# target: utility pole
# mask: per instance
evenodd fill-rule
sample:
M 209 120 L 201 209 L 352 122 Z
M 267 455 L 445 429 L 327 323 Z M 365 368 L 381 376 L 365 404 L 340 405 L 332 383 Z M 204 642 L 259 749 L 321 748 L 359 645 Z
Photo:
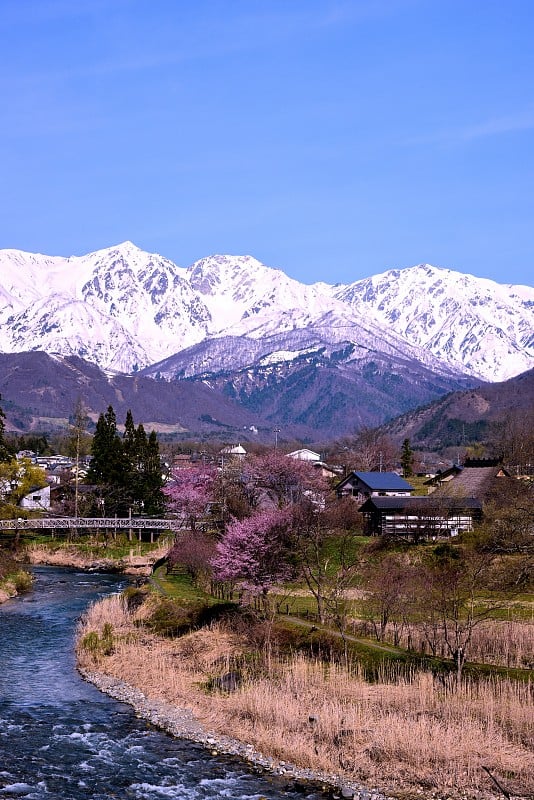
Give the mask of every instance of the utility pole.
M 274 430 L 275 438 L 275 452 L 277 449 L 278 437 L 278 433 L 280 433 L 281 428 L 276 427 Z
M 80 430 L 77 425 L 76 432 L 76 450 L 75 473 L 75 518 L 78 518 L 79 494 L 79 471 L 80 449 Z

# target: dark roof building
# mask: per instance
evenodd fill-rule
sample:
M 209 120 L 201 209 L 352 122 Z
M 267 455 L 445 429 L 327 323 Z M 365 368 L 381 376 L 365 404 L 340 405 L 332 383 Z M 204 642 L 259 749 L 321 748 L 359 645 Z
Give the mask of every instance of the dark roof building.
M 396 473 L 390 472 L 365 472 L 353 471 L 340 482 L 339 482 L 335 488 L 339 497 L 348 496 L 353 496 L 359 499 L 360 502 L 368 497 L 375 496 L 409 496 L 414 489 L 411 485 Z
M 476 497 L 480 500 L 485 500 L 489 498 L 494 490 L 496 481 L 503 478 L 510 478 L 509 472 L 500 464 L 488 466 L 472 466 L 467 463 L 462 467 L 456 467 L 453 472 L 449 471 L 444 475 L 437 475 L 425 483 L 429 486 L 429 492 L 438 496 L 444 496 L 451 495 L 467 497 Z
M 480 520 L 482 513 L 482 503 L 475 497 L 462 497 L 438 496 L 434 494 L 426 496 L 392 497 L 369 497 L 359 509 L 365 519 L 365 534 L 370 535 L 388 535 L 405 536 L 416 539 L 455 535 L 463 531 L 472 531 L 474 521 Z

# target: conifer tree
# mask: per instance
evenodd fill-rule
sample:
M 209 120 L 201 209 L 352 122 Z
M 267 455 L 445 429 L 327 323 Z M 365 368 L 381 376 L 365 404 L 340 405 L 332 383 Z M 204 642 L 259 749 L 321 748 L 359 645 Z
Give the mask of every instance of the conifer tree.
M 137 450 L 136 431 L 131 410 L 128 410 L 125 421 L 125 428 L 123 436 L 123 452 L 126 470 L 133 473 L 136 471 L 137 465 Z
M 0 406 L 0 462 L 5 462 L 10 460 L 12 456 L 6 443 L 4 438 L 5 432 L 5 414 L 2 408 Z M 0 394 L 0 401 L 2 398 Z
M 407 437 L 403 442 L 401 454 L 401 464 L 403 471 L 403 475 L 405 478 L 409 477 L 413 475 L 413 470 L 414 454 L 410 444 L 410 441 Z
M 144 463 L 144 505 L 146 513 L 157 514 L 162 512 L 164 506 L 163 499 L 163 479 L 162 475 L 158 441 L 156 433 L 153 429 L 149 436 L 146 449 L 146 455 Z
M 142 423 L 136 429 L 131 409 L 127 412 L 123 437 L 118 435 L 115 413 L 110 405 L 105 415 L 101 414 L 97 423 L 92 450 L 93 458 L 88 479 L 103 487 L 107 512 L 126 513 L 136 506 L 151 514 L 160 513 L 163 507 L 162 480 L 157 436 L 153 430 L 148 439 Z
M 100 485 L 112 484 L 117 482 L 117 475 L 119 463 L 119 457 L 122 453 L 122 444 L 117 432 L 116 417 L 112 406 L 110 405 L 105 414 L 100 414 L 93 439 L 92 446 L 92 461 L 89 476 L 89 480 Z

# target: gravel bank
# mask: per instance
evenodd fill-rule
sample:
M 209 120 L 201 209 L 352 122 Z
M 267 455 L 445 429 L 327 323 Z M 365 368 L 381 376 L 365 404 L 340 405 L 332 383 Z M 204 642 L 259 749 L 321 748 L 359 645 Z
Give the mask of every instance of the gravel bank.
M 256 768 L 287 779 L 312 785 L 314 789 L 336 798 L 347 798 L 347 800 L 388 800 L 385 796 L 376 790 L 371 790 L 356 783 L 340 782 L 339 776 L 302 769 L 290 763 L 267 757 L 255 750 L 252 746 L 226 736 L 216 735 L 205 730 L 188 709 L 179 708 L 163 702 L 149 699 L 138 689 L 115 678 L 98 673 L 80 670 L 82 677 L 93 684 L 103 692 L 120 701 L 130 704 L 138 715 L 152 724 L 174 736 L 191 740 L 204 746 L 214 755 L 222 753 L 239 757 L 249 762 Z

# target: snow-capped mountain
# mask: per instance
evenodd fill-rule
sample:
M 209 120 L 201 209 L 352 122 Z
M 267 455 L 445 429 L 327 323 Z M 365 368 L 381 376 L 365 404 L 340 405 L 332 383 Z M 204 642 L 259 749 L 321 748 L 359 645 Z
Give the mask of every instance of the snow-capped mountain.
M 199 294 L 189 285 L 185 271 L 160 256 L 146 253 L 128 241 L 121 245 L 79 257 L 61 258 L 35 255 L 13 250 L 0 251 L 0 349 L 6 352 L 41 350 L 69 355 L 78 355 L 104 368 L 120 372 L 130 372 L 203 339 L 207 334 L 210 314 Z
M 334 293 L 336 298 L 358 309 L 363 305 L 372 310 L 382 324 L 395 331 L 408 341 L 425 349 L 457 369 L 488 381 L 505 380 L 534 367 L 534 289 L 526 286 L 502 285 L 490 280 L 422 264 L 408 269 L 389 271 L 347 286 L 336 287 Z
M 374 353 L 405 362 L 416 362 L 443 376 L 462 374 L 493 381 L 521 373 L 534 365 L 534 288 L 507 286 L 427 265 L 392 271 L 346 286 L 304 285 L 248 256 L 211 256 L 183 269 L 161 256 L 144 252 L 129 242 L 83 256 L 63 258 L 6 250 L 0 252 L 0 350 L 8 353 L 37 350 L 81 357 L 108 370 L 127 373 L 147 367 L 188 349 L 187 376 L 233 367 L 241 369 L 258 360 L 291 361 L 325 342 L 353 347 L 354 358 L 367 358 Z
M 263 424 L 283 425 L 285 431 L 296 425 L 307 431 L 312 441 L 322 437 L 329 438 L 352 432 L 364 426 L 373 427 L 419 405 L 424 405 L 442 395 L 474 385 L 476 381 L 447 369 L 429 369 L 418 359 L 386 344 L 381 348 L 376 346 L 377 340 L 363 330 L 359 343 L 342 338 L 347 328 L 334 329 L 327 327 L 311 326 L 301 330 L 286 331 L 257 339 L 242 336 L 210 338 L 144 370 L 139 374 L 174 384 L 203 385 L 236 402 L 250 413 L 256 413 Z

